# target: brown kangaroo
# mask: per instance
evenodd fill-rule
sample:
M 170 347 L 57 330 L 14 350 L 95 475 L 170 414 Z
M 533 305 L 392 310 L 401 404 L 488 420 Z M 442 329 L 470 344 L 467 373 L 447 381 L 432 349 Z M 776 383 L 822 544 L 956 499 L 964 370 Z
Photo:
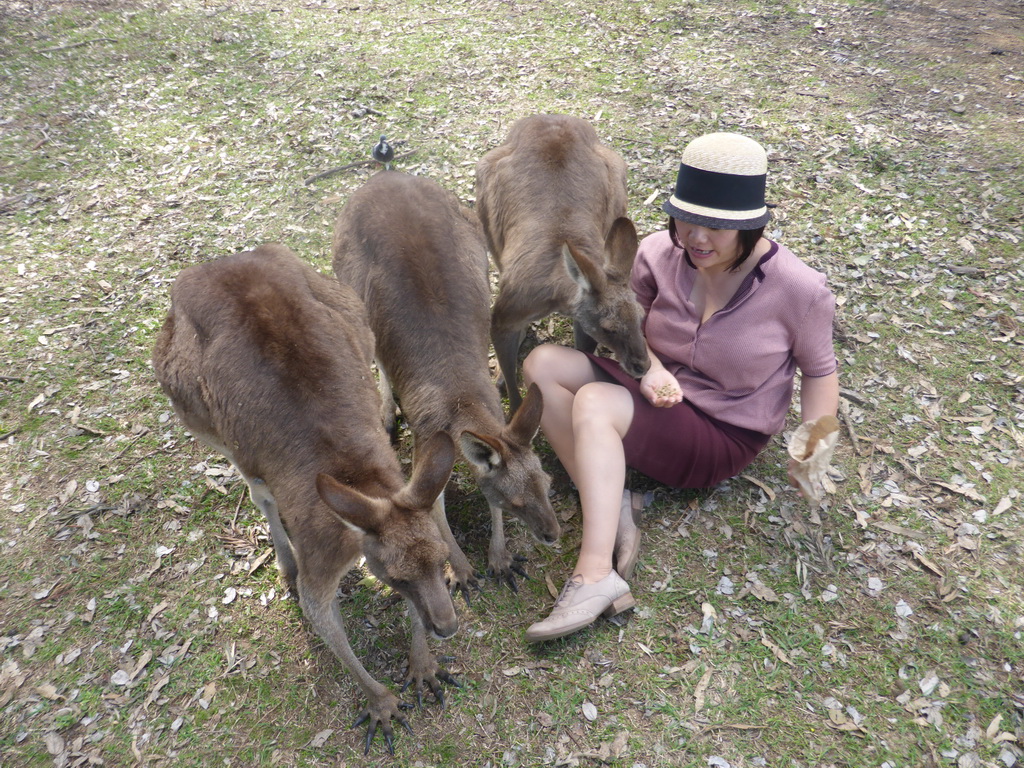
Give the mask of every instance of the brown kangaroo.
M 491 337 L 513 413 L 521 401 L 518 386 L 517 356 L 529 324 L 556 311 L 572 316 L 576 348 L 593 353 L 598 341 L 611 349 L 624 369 L 636 378 L 642 376 L 650 364 L 641 328 L 642 310 L 628 284 L 638 242 L 634 223 L 627 217 L 626 165 L 618 154 L 600 143 L 592 126 L 579 118 L 563 115 L 537 115 L 519 119 L 511 128 L 505 143 L 487 153 L 476 165 L 476 209 L 500 277 L 491 319 Z
M 314 271 L 285 246 L 266 245 L 184 270 L 171 288 L 171 309 L 158 336 L 152 359 L 156 376 L 181 420 L 196 438 L 228 457 L 248 484 L 252 500 L 267 516 L 280 571 L 315 630 L 355 677 L 370 703 L 355 724 L 369 721 L 365 745 L 367 753 L 378 726 L 382 727 L 388 750 L 393 753 L 392 718 L 408 728 L 401 701 L 367 672 L 349 646 L 336 597 L 339 581 L 362 554 L 375 575 L 406 598 L 413 630 L 406 686 L 414 682 L 419 700 L 425 682 L 444 706 L 440 681 L 456 683 L 428 652 L 426 631 L 443 639 L 456 633 L 458 622 L 443 572 L 448 549 L 429 511 L 454 467 L 455 449 L 445 432 L 423 441 L 409 484 L 404 482 L 399 463 L 380 419 L 380 400 L 371 369 L 374 340 L 361 303 L 350 288 Z
M 486 251 L 475 214 L 459 204 L 455 197 L 430 179 L 385 170 L 374 175 L 350 197 L 335 221 L 332 262 L 338 279 L 353 286 L 364 301 L 376 339 L 376 353 L 386 408 L 395 394 L 414 438 L 414 452 L 419 453 L 424 437 L 442 429 L 457 443 L 490 507 L 492 526 L 488 570 L 516 590 L 515 573 L 525 574 L 507 548 L 503 527 L 503 510 L 520 518 L 539 541 L 553 545 L 561 532 L 548 496 L 550 482 L 531 446 L 539 426 L 543 398 L 538 388 L 530 392 L 523 407 L 507 425 L 488 367 L 489 290 Z M 435 518 L 451 550 L 452 588 L 469 600 L 469 587 L 479 589 L 476 574 L 448 528 L 442 494 L 435 507 Z M 393 403 L 384 417 L 390 424 L 394 419 Z

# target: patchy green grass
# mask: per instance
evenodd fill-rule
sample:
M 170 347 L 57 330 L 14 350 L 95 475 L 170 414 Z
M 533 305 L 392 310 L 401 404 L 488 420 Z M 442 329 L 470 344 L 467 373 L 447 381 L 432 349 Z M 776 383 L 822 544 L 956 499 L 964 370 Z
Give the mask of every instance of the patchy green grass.
M 515 594 L 491 582 L 460 614 L 460 634 L 434 647 L 465 686 L 409 716 L 416 735 L 398 732 L 394 766 L 623 766 L 1008 766 L 1022 758 L 1021 456 L 1024 452 L 1021 245 L 1020 24 L 1011 2 L 893 3 L 859 0 L 802 5 L 773 0 L 591 3 L 447 3 L 160 5 L 128 3 L 0 6 L 0 484 L 0 762 L 18 764 L 358 766 L 383 757 L 381 738 L 363 760 L 360 692 L 277 581 L 266 529 L 237 476 L 184 432 L 152 378 L 149 357 L 175 275 L 187 265 L 270 241 L 284 242 L 327 273 L 332 217 L 374 168 L 364 164 L 303 183 L 317 174 L 364 161 L 381 133 L 398 143 L 400 169 L 433 177 L 472 205 L 474 164 L 523 114 L 565 111 L 588 119 L 629 164 L 630 212 L 642 233 L 657 230 L 683 145 L 701 132 L 732 129 L 760 139 L 770 151 L 771 234 L 826 274 L 840 302 L 836 338 L 845 394 L 835 493 L 817 516 L 787 489 L 781 436 L 740 477 L 707 491 L 677 492 L 635 475 L 631 484 L 656 496 L 644 520 L 645 548 L 634 582 L 638 610 L 542 647 L 526 646 L 522 631 L 546 612 L 571 566 L 580 535 L 578 501 L 542 437 L 536 445 L 553 476 L 565 534 L 558 549 L 541 549 L 513 522 L 509 537 L 532 575 Z M 403 680 L 409 632 L 401 600 L 354 568 L 339 593 L 353 649 L 374 676 L 397 691 Z M 465 551 L 483 568 L 489 531 L 483 500 L 460 465 L 447 491 L 449 510 Z M 571 338 L 567 320 L 538 322 L 526 345 Z

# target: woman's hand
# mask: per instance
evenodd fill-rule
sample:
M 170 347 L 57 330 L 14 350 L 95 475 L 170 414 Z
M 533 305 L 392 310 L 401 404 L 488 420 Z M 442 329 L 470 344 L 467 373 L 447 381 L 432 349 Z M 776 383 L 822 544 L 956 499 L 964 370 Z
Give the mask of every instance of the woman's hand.
M 803 422 L 813 421 L 824 415 L 837 415 L 839 403 L 839 391 L 838 372 L 834 373 L 820 377 L 812 377 L 801 375 L 801 417 Z M 798 495 L 803 496 L 799 489 L 799 484 L 792 473 L 798 462 L 790 456 L 788 466 L 788 478 L 791 485 L 797 489 Z
M 647 344 L 647 348 L 650 364 L 648 370 L 640 380 L 640 391 L 651 404 L 657 407 L 670 407 L 679 403 L 683 400 L 683 394 L 676 378 L 664 366 L 661 360 Z
M 660 364 L 656 365 L 652 363 L 650 368 L 640 381 L 640 391 L 651 404 L 657 407 L 671 407 L 683 401 L 683 394 L 676 378 Z

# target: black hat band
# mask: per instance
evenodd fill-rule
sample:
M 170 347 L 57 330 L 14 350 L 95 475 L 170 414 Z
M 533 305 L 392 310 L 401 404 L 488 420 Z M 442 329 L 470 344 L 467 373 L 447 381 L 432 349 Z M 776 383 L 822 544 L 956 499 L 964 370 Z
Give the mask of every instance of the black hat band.
M 675 197 L 679 200 L 692 205 L 726 211 L 748 211 L 763 208 L 765 204 L 766 174 L 756 175 L 744 175 L 724 173 L 704 170 L 681 164 L 675 189 Z

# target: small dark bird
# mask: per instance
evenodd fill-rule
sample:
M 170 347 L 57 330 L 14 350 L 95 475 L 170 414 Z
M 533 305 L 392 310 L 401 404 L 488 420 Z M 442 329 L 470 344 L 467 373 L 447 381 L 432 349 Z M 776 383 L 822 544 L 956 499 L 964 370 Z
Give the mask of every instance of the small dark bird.
M 394 149 L 387 141 L 385 136 L 381 135 L 378 143 L 373 148 L 371 154 L 374 160 L 382 164 L 385 170 L 390 170 L 392 162 L 394 158 Z

